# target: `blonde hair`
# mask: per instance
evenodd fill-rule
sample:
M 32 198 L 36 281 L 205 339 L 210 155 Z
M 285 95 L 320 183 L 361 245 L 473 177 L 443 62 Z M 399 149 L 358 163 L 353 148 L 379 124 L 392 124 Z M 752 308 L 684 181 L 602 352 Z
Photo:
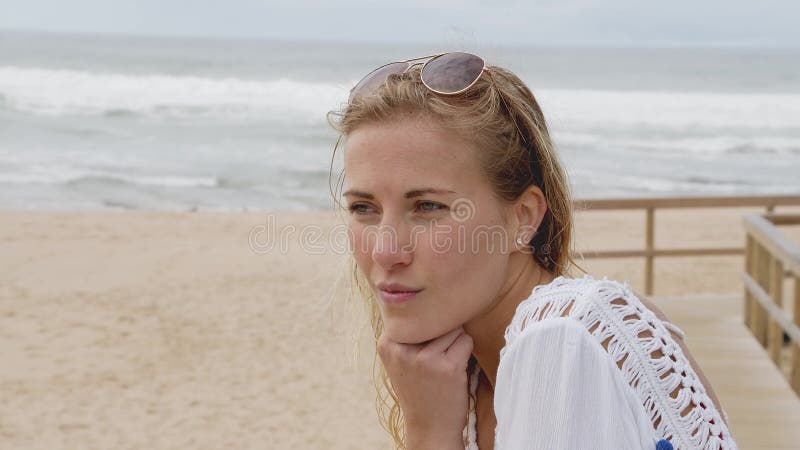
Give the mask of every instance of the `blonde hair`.
M 449 130 L 468 139 L 480 150 L 480 163 L 497 199 L 502 202 L 513 202 L 531 185 L 539 186 L 549 207 L 530 244 L 535 262 L 555 276 L 570 274 L 573 265 L 585 272 L 572 258 L 572 201 L 568 179 L 555 151 L 542 111 L 529 88 L 513 72 L 497 66 L 489 66 L 491 78 L 483 76 L 466 92 L 456 95 L 439 95 L 426 88 L 420 80 L 420 66 L 415 66 L 405 73 L 389 75 L 385 83 L 367 95 L 357 97 L 340 111 L 329 111 L 327 121 L 340 134 L 333 151 L 329 176 L 329 188 L 340 213 L 346 209 L 339 199 L 339 193 L 344 182 L 344 169 L 339 175 L 335 188 L 330 186 L 335 155 L 341 139 L 366 123 L 396 120 L 403 114 L 421 114 Z M 376 352 L 373 358 L 373 381 L 377 393 L 376 406 L 380 423 L 391 435 L 398 449 L 406 449 L 403 414 L 385 369 Z M 351 254 L 348 258 L 346 272 L 342 275 L 349 281 L 348 300 L 364 300 L 376 344 L 383 331 L 383 323 L 376 297 Z M 468 367 L 471 371 L 477 361 L 471 356 Z M 519 133 L 525 135 L 525 143 Z

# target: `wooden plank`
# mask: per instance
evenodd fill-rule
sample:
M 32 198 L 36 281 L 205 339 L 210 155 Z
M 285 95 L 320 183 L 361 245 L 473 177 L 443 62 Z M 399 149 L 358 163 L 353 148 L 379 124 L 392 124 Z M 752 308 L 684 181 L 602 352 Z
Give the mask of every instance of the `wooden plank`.
M 791 360 L 792 368 L 790 374 L 791 380 L 791 384 L 796 393 L 800 396 L 800 342 L 792 342 L 792 355 Z M 794 294 L 793 317 L 794 324 L 800 327 L 800 275 L 794 275 Z
M 753 334 L 763 347 L 766 345 L 766 313 L 761 302 L 755 301 L 751 312 L 752 316 L 752 330 Z M 756 246 L 755 269 L 753 279 L 759 287 L 763 287 L 765 278 L 765 267 L 767 267 L 770 255 L 759 241 Z
M 783 302 L 783 266 L 780 260 L 776 258 L 771 258 L 769 269 L 768 291 L 772 301 L 778 308 L 782 308 Z M 768 322 L 768 331 L 767 342 L 768 353 L 776 365 L 780 367 L 781 363 L 781 353 L 783 345 L 783 329 L 775 318 L 770 315 Z
M 786 334 L 795 342 L 800 342 L 800 327 L 793 323 L 791 318 L 789 318 L 786 312 L 775 304 L 769 294 L 750 277 L 746 274 L 742 274 L 742 280 L 745 284 L 745 288 L 751 292 L 754 298 L 760 305 L 765 313 L 772 319 L 776 321 Z
M 792 240 L 778 229 L 778 228 L 765 218 L 757 214 L 751 214 L 743 216 L 743 223 L 745 230 L 774 256 L 782 260 L 785 267 L 791 272 L 796 274 L 800 274 L 800 244 Z
M 670 297 L 651 297 L 657 306 L 663 310 L 670 320 L 681 328 L 687 335 L 686 344 L 708 378 L 729 418 L 729 427 L 740 449 L 797 449 L 800 441 L 800 399 L 795 395 L 786 379 L 743 323 L 742 306 L 743 296 L 715 295 Z
M 734 255 L 739 255 L 744 253 L 744 248 L 724 248 L 718 247 L 716 248 L 686 248 L 664 249 L 657 249 L 653 251 L 653 256 L 711 256 Z
M 643 209 L 651 207 L 660 208 L 731 207 L 766 207 L 768 211 L 773 211 L 775 205 L 795 206 L 800 204 L 800 195 L 755 195 L 753 196 L 707 196 L 685 197 L 649 197 L 608 199 L 604 198 L 583 198 L 574 200 L 573 204 L 576 210 L 627 209 Z
M 744 254 L 744 248 L 724 248 L 718 247 L 716 248 L 685 248 L 641 250 L 597 250 L 599 251 L 590 250 L 580 251 L 584 258 L 609 258 L 628 257 L 671 256 L 714 256 L 733 255 Z
M 776 225 L 791 225 L 800 224 L 800 214 L 790 214 L 782 213 L 778 214 L 772 213 L 763 214 L 766 219 Z
M 653 261 L 654 257 L 652 253 L 654 249 L 654 208 L 651 207 L 646 209 L 646 236 L 645 249 L 647 253 L 645 264 L 645 294 L 649 296 L 653 294 Z
M 748 234 L 746 234 L 745 255 L 744 271 L 752 277 L 754 270 L 754 239 Z M 749 291 L 745 291 L 744 302 L 743 306 L 744 324 L 752 331 L 752 318 L 751 314 L 753 299 Z

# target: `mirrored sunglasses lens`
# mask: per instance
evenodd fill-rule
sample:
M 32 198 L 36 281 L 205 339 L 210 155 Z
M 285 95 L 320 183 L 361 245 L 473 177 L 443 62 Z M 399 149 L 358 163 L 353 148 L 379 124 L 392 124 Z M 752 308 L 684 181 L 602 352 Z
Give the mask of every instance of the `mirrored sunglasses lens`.
M 401 73 L 408 67 L 408 63 L 404 62 L 396 62 L 380 67 L 364 77 L 353 89 L 350 94 L 348 101 L 352 101 L 357 95 L 362 95 L 368 93 L 381 84 L 386 81 L 388 76 L 394 73 Z
M 465 89 L 478 79 L 484 67 L 484 62 L 482 58 L 468 53 L 458 52 L 455 52 L 442 55 L 431 60 L 424 66 L 421 76 L 424 83 L 430 88 L 436 91 L 444 93 L 454 93 Z

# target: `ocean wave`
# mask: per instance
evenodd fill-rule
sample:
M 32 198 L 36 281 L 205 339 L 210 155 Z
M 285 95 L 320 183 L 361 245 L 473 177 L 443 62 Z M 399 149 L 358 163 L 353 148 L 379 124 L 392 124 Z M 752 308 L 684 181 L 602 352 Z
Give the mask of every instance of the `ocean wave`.
M 554 140 L 560 148 L 581 149 L 615 149 L 645 155 L 655 152 L 661 154 L 714 155 L 737 154 L 762 154 L 791 156 L 800 154 L 800 136 L 778 136 L 762 135 L 743 137 L 734 135 L 685 137 L 679 134 L 661 135 L 655 134 L 645 137 L 631 136 L 627 134 L 616 135 L 600 132 L 595 133 L 565 130 L 554 133 Z
M 70 70 L 0 66 L 0 97 L 6 98 L 4 107 L 32 114 L 54 116 L 65 115 L 87 115 L 113 117 L 134 116 L 192 118 L 196 117 L 287 120 L 307 122 L 321 122 L 327 111 L 345 99 L 349 88 L 346 84 L 301 82 L 287 79 L 261 80 L 249 80 L 232 77 L 220 78 L 158 74 L 138 75 Z
M 607 132 L 638 130 L 648 133 L 664 130 L 695 132 L 699 130 L 714 132 L 728 132 L 732 130 L 772 130 L 779 129 L 796 130 L 800 119 L 800 94 L 715 93 L 707 92 L 617 91 L 543 89 L 535 92 L 548 120 L 556 130 L 576 129 Z
M 215 188 L 220 186 L 220 181 L 215 177 L 189 176 L 161 175 L 131 175 L 93 171 L 67 170 L 62 169 L 58 171 L 34 171 L 26 173 L 0 173 L 0 184 L 62 184 L 71 186 L 92 185 L 102 185 L 106 186 L 117 185 L 131 185 L 182 188 Z
M 0 106 L 35 115 L 95 115 L 112 119 L 133 116 L 191 118 L 221 118 L 265 120 L 298 124 L 323 124 L 326 111 L 340 108 L 346 100 L 351 80 L 333 80 L 329 82 L 307 82 L 283 78 L 266 80 L 225 77 L 182 76 L 166 74 L 132 74 L 53 69 L 0 66 Z M 534 92 L 554 130 L 615 131 L 639 129 L 643 132 L 708 130 L 712 131 L 796 129 L 800 119 L 800 94 L 682 92 L 564 89 L 539 89 Z
M 710 195 L 733 195 L 737 193 L 779 192 L 787 187 L 779 184 L 762 183 L 758 184 L 746 179 L 714 179 L 708 176 L 700 175 L 690 175 L 673 177 L 667 174 L 617 174 L 612 177 L 603 177 L 595 178 L 581 187 L 580 191 L 598 189 L 604 195 L 617 195 L 624 192 L 642 194 L 673 195 L 694 194 L 701 192 Z M 588 195 L 582 192 L 581 195 Z

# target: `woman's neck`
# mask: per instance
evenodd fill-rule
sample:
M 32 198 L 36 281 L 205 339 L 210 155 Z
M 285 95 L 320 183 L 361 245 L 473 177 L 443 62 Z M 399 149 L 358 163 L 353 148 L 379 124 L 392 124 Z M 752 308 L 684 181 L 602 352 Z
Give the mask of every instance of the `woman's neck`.
M 512 258 L 509 278 L 500 294 L 485 313 L 472 319 L 464 325 L 465 332 L 473 338 L 473 354 L 494 390 L 500 351 L 505 344 L 505 330 L 510 323 L 519 304 L 528 297 L 535 286 L 548 283 L 556 277 L 542 268 L 534 262 L 529 254 L 515 253 Z

